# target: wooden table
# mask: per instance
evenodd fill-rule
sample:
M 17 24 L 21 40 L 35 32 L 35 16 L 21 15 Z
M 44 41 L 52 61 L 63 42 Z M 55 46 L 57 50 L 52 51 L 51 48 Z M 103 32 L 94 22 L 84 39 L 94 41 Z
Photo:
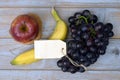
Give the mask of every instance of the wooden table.
M 120 42 L 119 37 L 120 39 L 120 0 L 75 0 L 27 0 L 0 0 L 0 80 L 120 80 Z M 9 33 L 10 24 L 15 17 L 21 14 L 29 13 L 33 13 L 37 14 L 41 17 L 43 24 L 43 34 L 42 39 L 47 39 L 48 37 L 52 32 L 55 26 L 55 22 L 52 17 L 50 12 L 52 6 L 55 6 L 61 17 L 68 23 L 67 21 L 68 17 L 72 15 L 76 12 L 81 10 L 88 9 L 95 13 L 99 18 L 99 21 L 106 22 L 104 23 L 109 22 L 113 23 L 114 27 L 113 32 L 114 30 L 115 35 L 114 37 L 110 39 L 110 43 L 108 47 L 105 55 L 100 57 L 97 62 L 89 67 L 88 66 L 88 70 L 84 73 L 80 73 L 78 72 L 74 74 L 62 72 L 56 65 L 57 59 L 49 60 L 42 60 L 38 62 L 29 65 L 19 66 L 14 66 L 10 64 L 10 62 L 16 55 L 31 48 L 33 48 L 33 45 L 25 45 L 18 43 L 12 39 Z

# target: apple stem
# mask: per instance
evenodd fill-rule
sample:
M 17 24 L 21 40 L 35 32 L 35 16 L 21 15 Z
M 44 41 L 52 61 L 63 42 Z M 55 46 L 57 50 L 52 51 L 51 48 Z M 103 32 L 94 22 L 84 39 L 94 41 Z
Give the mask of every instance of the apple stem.
M 52 15 L 56 21 L 62 20 L 61 19 L 56 11 L 54 7 L 52 7 L 52 12 L 51 10 Z

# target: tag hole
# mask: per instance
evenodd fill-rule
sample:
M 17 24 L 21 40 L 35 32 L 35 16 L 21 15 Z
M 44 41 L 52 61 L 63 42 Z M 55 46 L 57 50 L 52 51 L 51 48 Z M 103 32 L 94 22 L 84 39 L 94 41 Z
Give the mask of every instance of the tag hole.
M 64 48 L 62 48 L 62 52 L 64 52 Z
M 64 50 L 64 48 L 62 48 L 62 52 L 64 56 L 65 55 Z

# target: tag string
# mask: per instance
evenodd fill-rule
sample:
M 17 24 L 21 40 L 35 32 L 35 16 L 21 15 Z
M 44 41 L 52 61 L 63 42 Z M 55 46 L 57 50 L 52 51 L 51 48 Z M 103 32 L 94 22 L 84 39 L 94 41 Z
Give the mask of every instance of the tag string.
M 62 48 L 62 52 L 64 56 L 66 56 L 71 63 L 72 64 L 77 67 L 83 67 L 86 71 L 87 69 L 83 64 L 79 64 L 74 61 L 67 55 L 65 55 L 64 50 L 63 52 L 64 48 Z

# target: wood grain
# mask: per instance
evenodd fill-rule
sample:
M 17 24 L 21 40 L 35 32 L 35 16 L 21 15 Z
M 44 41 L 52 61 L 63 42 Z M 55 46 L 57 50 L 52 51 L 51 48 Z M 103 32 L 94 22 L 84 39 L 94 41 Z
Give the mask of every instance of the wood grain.
M 0 55 L 0 69 L 12 69 L 12 70 L 16 69 L 20 69 L 20 70 L 24 69 L 28 69 L 29 70 L 31 69 L 38 70 L 36 69 L 40 70 L 38 69 L 43 70 L 45 69 L 50 70 L 48 69 L 52 70 L 56 70 L 59 69 L 56 64 L 57 60 L 57 59 L 46 60 L 42 60 L 38 62 L 28 65 L 20 66 L 14 66 L 10 64 L 10 62 L 14 57 L 22 52 L 31 48 L 33 48 L 33 45 L 28 45 L 30 46 L 24 46 L 13 49 L 10 50 L 10 52 L 5 50 L 6 51 L 2 50 L 1 49 L 2 53 Z M 120 71 L 120 62 L 119 64 L 120 58 L 120 47 L 119 43 L 120 45 L 120 40 L 115 39 L 111 39 L 110 42 L 109 46 L 107 47 L 106 54 L 104 56 L 100 56 L 100 57 L 97 62 L 89 67 L 88 66 L 88 70 L 105 70 L 109 71 L 110 70 L 115 70 Z M 7 47 L 8 48 L 11 46 Z M 8 43 L 9 45 L 9 42 Z M 7 43 L 6 44 L 7 46 Z
M 16 0 L 18 1 L 14 0 L 1 0 L 0 5 L 1 8 L 7 8 L 5 7 L 15 8 L 13 7 L 17 8 L 22 7 L 26 8 L 27 7 L 31 8 L 32 6 L 32 8 L 35 7 L 36 8 L 41 7 L 45 7 L 46 8 L 54 6 L 59 7 L 72 7 L 70 6 L 75 7 L 120 7 L 119 2 L 120 4 L 120 1 L 118 0 L 74 0 L 76 1 L 72 0 L 23 0 L 25 1 L 21 0 Z
M 64 73 L 61 71 L 55 71 L 51 70 L 53 71 L 49 70 L 50 71 L 42 70 L 44 71 L 34 70 L 35 71 L 31 70 L 27 71 L 29 70 L 21 70 L 23 71 L 16 70 L 12 71 L 14 70 L 1 70 L 0 73 L 1 76 L 0 77 L 1 80 L 9 80 L 7 79 L 12 80 L 34 80 L 32 79 L 37 80 L 119 80 L 120 78 L 120 72 L 118 71 L 88 71 L 84 73 L 80 73 L 78 72 L 75 74 L 68 73 Z
M 110 8 L 112 9 L 107 9 L 105 15 L 105 23 L 110 22 L 114 25 L 113 31 L 115 34 L 113 38 L 120 38 L 120 33 L 119 29 L 120 31 L 119 25 L 120 27 L 120 9 L 118 8 Z
M 120 30 L 119 32 L 120 26 L 120 8 L 120 0 L 0 0 L 0 80 L 50 80 L 119 80 L 120 78 L 120 44 Z M 34 13 L 41 17 L 43 24 L 43 34 L 42 39 L 46 39 L 49 37 L 53 30 L 55 26 L 55 22 L 51 15 L 50 11 L 52 6 L 55 6 L 60 15 L 65 21 L 69 26 L 67 18 L 75 13 L 75 12 L 85 10 L 83 9 L 88 9 L 90 10 L 98 16 L 100 20 L 98 20 L 106 23 L 107 22 L 112 22 L 114 26 L 113 30 L 115 34 L 114 39 L 111 39 L 105 55 L 100 57 L 97 62 L 89 67 L 88 66 L 88 71 L 82 74 L 78 72 L 77 74 L 64 73 L 57 67 L 56 63 L 58 59 L 44 60 L 28 65 L 16 66 L 11 65 L 10 62 L 13 58 L 22 52 L 30 49 L 33 48 L 33 45 L 24 45 L 17 42 L 12 39 L 9 33 L 10 24 L 15 17 L 21 14 Z
M 49 37 L 53 30 L 55 26 L 55 22 L 50 12 L 51 10 L 51 8 L 18 8 L 20 9 L 14 8 L 1 8 L 0 11 L 0 25 L 1 23 L 0 30 L 0 38 L 11 38 L 10 33 L 9 35 L 9 30 L 11 23 L 15 17 L 21 14 L 34 13 L 41 17 L 43 25 L 43 34 L 42 39 L 47 39 Z M 120 26 L 119 20 L 120 22 L 120 9 L 118 8 L 56 8 L 59 13 L 59 14 L 62 18 L 62 20 L 63 18 L 68 25 L 69 25 L 68 20 L 68 18 L 74 14 L 76 12 L 81 11 L 85 9 L 88 9 L 92 11 L 92 13 L 96 14 L 98 16 L 99 20 L 100 21 L 105 23 L 110 22 L 112 23 L 114 27 L 113 32 L 114 30 L 115 36 L 112 38 L 120 38 L 120 30 L 119 32 L 120 27 L 119 24 Z
M 55 26 L 56 25 L 54 20 L 51 14 L 51 8 L 17 8 L 19 9 L 15 8 L 1 8 L 0 11 L 0 25 L 1 23 L 0 29 L 1 29 L 0 31 L 1 35 L 0 33 L 0 38 L 11 38 L 10 33 L 9 35 L 9 31 L 11 23 L 15 17 L 21 14 L 33 13 L 38 15 L 38 17 L 39 15 L 41 19 L 43 24 L 43 34 L 42 38 L 45 39 L 49 37 L 53 30 Z M 74 15 L 75 12 L 85 10 L 83 9 L 88 9 L 92 11 L 92 13 L 94 12 L 97 16 L 98 14 L 99 20 L 100 21 L 104 22 L 102 21 L 104 21 L 105 9 L 103 8 L 56 8 L 56 9 L 59 13 L 59 14 L 64 21 L 65 19 L 65 21 L 69 26 L 68 22 L 68 18 L 73 15 Z M 99 12 L 100 11 L 102 12 Z M 5 33 L 7 34 L 4 34 Z

